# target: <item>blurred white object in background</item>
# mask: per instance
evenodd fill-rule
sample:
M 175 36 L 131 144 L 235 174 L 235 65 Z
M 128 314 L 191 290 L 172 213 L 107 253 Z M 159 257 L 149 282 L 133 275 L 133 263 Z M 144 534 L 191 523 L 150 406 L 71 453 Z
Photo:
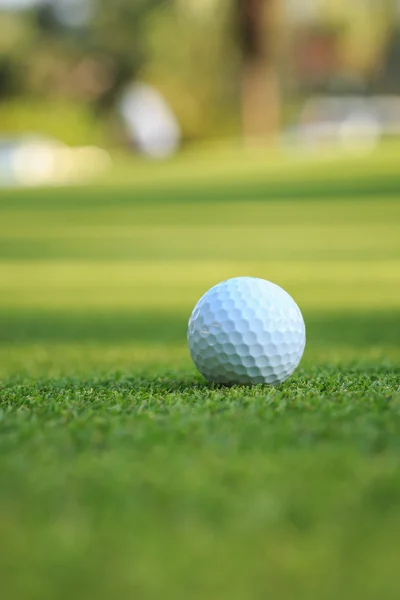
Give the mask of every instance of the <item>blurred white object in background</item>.
M 354 154 L 367 154 L 372 151 L 383 137 L 395 137 L 400 136 L 400 96 L 339 96 L 323 95 L 310 98 L 304 104 L 300 112 L 298 124 L 287 130 L 284 136 L 284 146 L 291 151 L 297 149 L 314 151 L 331 150 Z
M 60 142 L 49 138 L 31 135 L 19 138 L 0 139 L 0 187 L 11 187 L 47 185 L 63 185 L 87 181 L 111 167 L 111 159 L 107 151 L 96 147 L 71 148 Z
M 362 153 L 368 153 L 374 149 L 378 143 L 382 135 L 383 129 L 382 124 L 377 115 L 367 111 L 359 110 L 346 116 L 338 127 L 338 138 L 342 148 L 348 152 L 357 154 Z
M 160 93 L 150 85 L 142 83 L 133 83 L 123 93 L 120 103 L 120 111 L 132 143 L 143 153 L 153 158 L 163 158 L 174 154 L 179 148 L 181 137 L 180 127 L 176 118 L 166 101 Z

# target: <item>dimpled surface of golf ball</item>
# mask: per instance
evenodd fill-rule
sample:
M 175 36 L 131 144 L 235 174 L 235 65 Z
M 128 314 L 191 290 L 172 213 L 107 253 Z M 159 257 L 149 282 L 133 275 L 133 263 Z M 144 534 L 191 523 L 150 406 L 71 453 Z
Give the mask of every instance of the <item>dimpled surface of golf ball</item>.
M 266 280 L 252 277 L 237 277 L 222 282 L 211 288 L 199 301 L 195 307 L 189 321 L 188 332 L 188 342 L 191 356 L 197 368 L 208 381 L 223 384 L 250 384 L 265 383 L 273 385 L 281 383 L 291 375 L 301 360 L 305 346 L 305 325 L 299 307 L 287 292 L 275 284 Z

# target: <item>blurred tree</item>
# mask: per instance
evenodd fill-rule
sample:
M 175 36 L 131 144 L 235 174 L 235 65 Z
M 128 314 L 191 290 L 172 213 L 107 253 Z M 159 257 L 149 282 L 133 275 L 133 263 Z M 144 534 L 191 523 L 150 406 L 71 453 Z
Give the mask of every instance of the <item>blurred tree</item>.
M 29 47 L 32 43 L 32 39 L 34 35 L 34 30 L 28 22 L 15 13 L 3 13 L 0 19 L 0 100 L 11 96 L 20 94 L 24 89 L 25 79 L 22 65 L 24 57 Z
M 29 109 L 32 115 L 32 130 L 37 127 L 36 112 L 46 105 L 56 114 L 57 108 L 86 115 L 100 128 L 111 124 L 111 134 L 115 141 L 114 108 L 122 88 L 132 79 L 140 78 L 157 87 L 172 105 L 181 122 L 186 139 L 230 135 L 238 130 L 238 117 L 241 113 L 242 130 L 247 140 L 272 138 L 280 129 L 282 104 L 278 73 L 281 69 L 281 47 L 285 45 L 287 27 L 292 41 L 287 47 L 285 81 L 290 99 L 319 89 L 340 91 L 361 80 L 363 88 L 375 76 L 377 89 L 386 81 L 386 89 L 394 89 L 395 58 L 391 68 L 384 71 L 382 64 L 389 53 L 388 41 L 396 26 L 397 0 L 360 0 L 356 3 L 340 0 L 234 0 L 225 3 L 218 0 L 43 0 L 41 5 L 22 12 L 2 13 L 0 21 L 0 100 L 16 104 L 25 111 L 24 122 L 29 122 Z M 10 111 L 2 110 L 8 117 L 0 126 L 5 131 L 11 121 Z M 310 60 L 314 66 L 314 76 L 310 79 Z M 13 122 L 22 121 L 18 112 Z
M 250 140 L 271 138 L 278 132 L 280 124 L 280 95 L 277 68 L 277 39 L 279 35 L 279 15 L 278 11 L 280 0 L 235 0 L 236 24 L 237 37 L 242 59 L 241 91 L 243 132 L 246 139 Z
M 96 4 L 90 19 L 78 26 L 73 28 L 59 19 L 59 14 L 52 2 L 38 8 L 35 15 L 37 26 L 40 32 L 40 46 L 52 51 L 52 60 L 47 61 L 50 78 L 57 92 L 61 87 L 62 95 L 71 94 L 79 99 L 92 100 L 99 109 L 108 109 L 114 105 L 117 96 L 123 86 L 135 76 L 146 60 L 146 50 L 144 46 L 145 21 L 157 6 L 167 3 L 171 0 L 103 0 Z M 39 77 L 39 86 L 43 85 Z
M 157 87 L 169 101 L 179 117 L 184 135 L 186 139 L 213 138 L 223 135 L 230 135 L 238 130 L 238 89 L 237 72 L 238 56 L 237 41 L 232 34 L 232 16 L 231 5 L 214 0 L 176 0 L 166 4 L 151 15 L 146 33 L 146 48 L 148 59 L 145 68 L 140 72 L 143 78 Z
M 291 34 L 291 62 L 297 86 L 305 92 L 362 93 L 371 89 L 371 84 L 380 70 L 388 43 L 397 25 L 398 0 L 383 0 L 379 2 L 372 0 L 359 0 L 353 3 L 346 0 L 309 0 L 301 4 L 296 0 L 285 0 L 287 18 L 290 22 Z

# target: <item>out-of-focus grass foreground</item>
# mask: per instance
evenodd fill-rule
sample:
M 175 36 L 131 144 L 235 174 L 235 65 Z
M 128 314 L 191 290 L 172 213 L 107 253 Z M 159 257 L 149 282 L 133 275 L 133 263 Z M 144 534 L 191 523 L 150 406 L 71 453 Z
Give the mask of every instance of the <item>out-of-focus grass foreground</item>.
M 271 597 L 296 600 L 398 598 L 399 584 L 397 571 L 400 527 L 400 420 L 399 365 L 400 180 L 396 147 L 386 146 L 365 157 L 313 159 L 237 155 L 233 152 L 187 154 L 161 165 L 133 165 L 95 187 L 2 192 L 0 227 L 0 565 L 2 598 L 192 598 L 239 599 Z M 192 366 L 186 347 L 186 324 L 195 301 L 213 284 L 234 275 L 253 275 L 272 280 L 291 292 L 304 313 L 307 329 L 306 355 L 293 377 L 281 386 L 217 388 L 205 383 Z

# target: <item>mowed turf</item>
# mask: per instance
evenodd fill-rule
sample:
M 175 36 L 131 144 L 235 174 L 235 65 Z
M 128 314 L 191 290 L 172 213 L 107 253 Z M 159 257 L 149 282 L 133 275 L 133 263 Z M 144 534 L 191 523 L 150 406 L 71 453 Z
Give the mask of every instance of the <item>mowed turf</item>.
M 399 598 L 398 569 L 400 527 L 400 283 L 400 180 L 395 149 L 367 157 L 314 162 L 295 158 L 269 162 L 224 156 L 183 158 L 169 165 L 135 167 L 118 182 L 97 187 L 0 193 L 0 554 L 1 596 L 8 599 L 101 598 L 182 598 L 315 600 Z M 194 303 L 212 284 L 236 274 L 269 278 L 287 289 L 300 304 L 308 327 L 305 358 L 292 378 L 279 387 L 217 387 L 207 384 L 193 368 L 185 345 L 186 324 Z

